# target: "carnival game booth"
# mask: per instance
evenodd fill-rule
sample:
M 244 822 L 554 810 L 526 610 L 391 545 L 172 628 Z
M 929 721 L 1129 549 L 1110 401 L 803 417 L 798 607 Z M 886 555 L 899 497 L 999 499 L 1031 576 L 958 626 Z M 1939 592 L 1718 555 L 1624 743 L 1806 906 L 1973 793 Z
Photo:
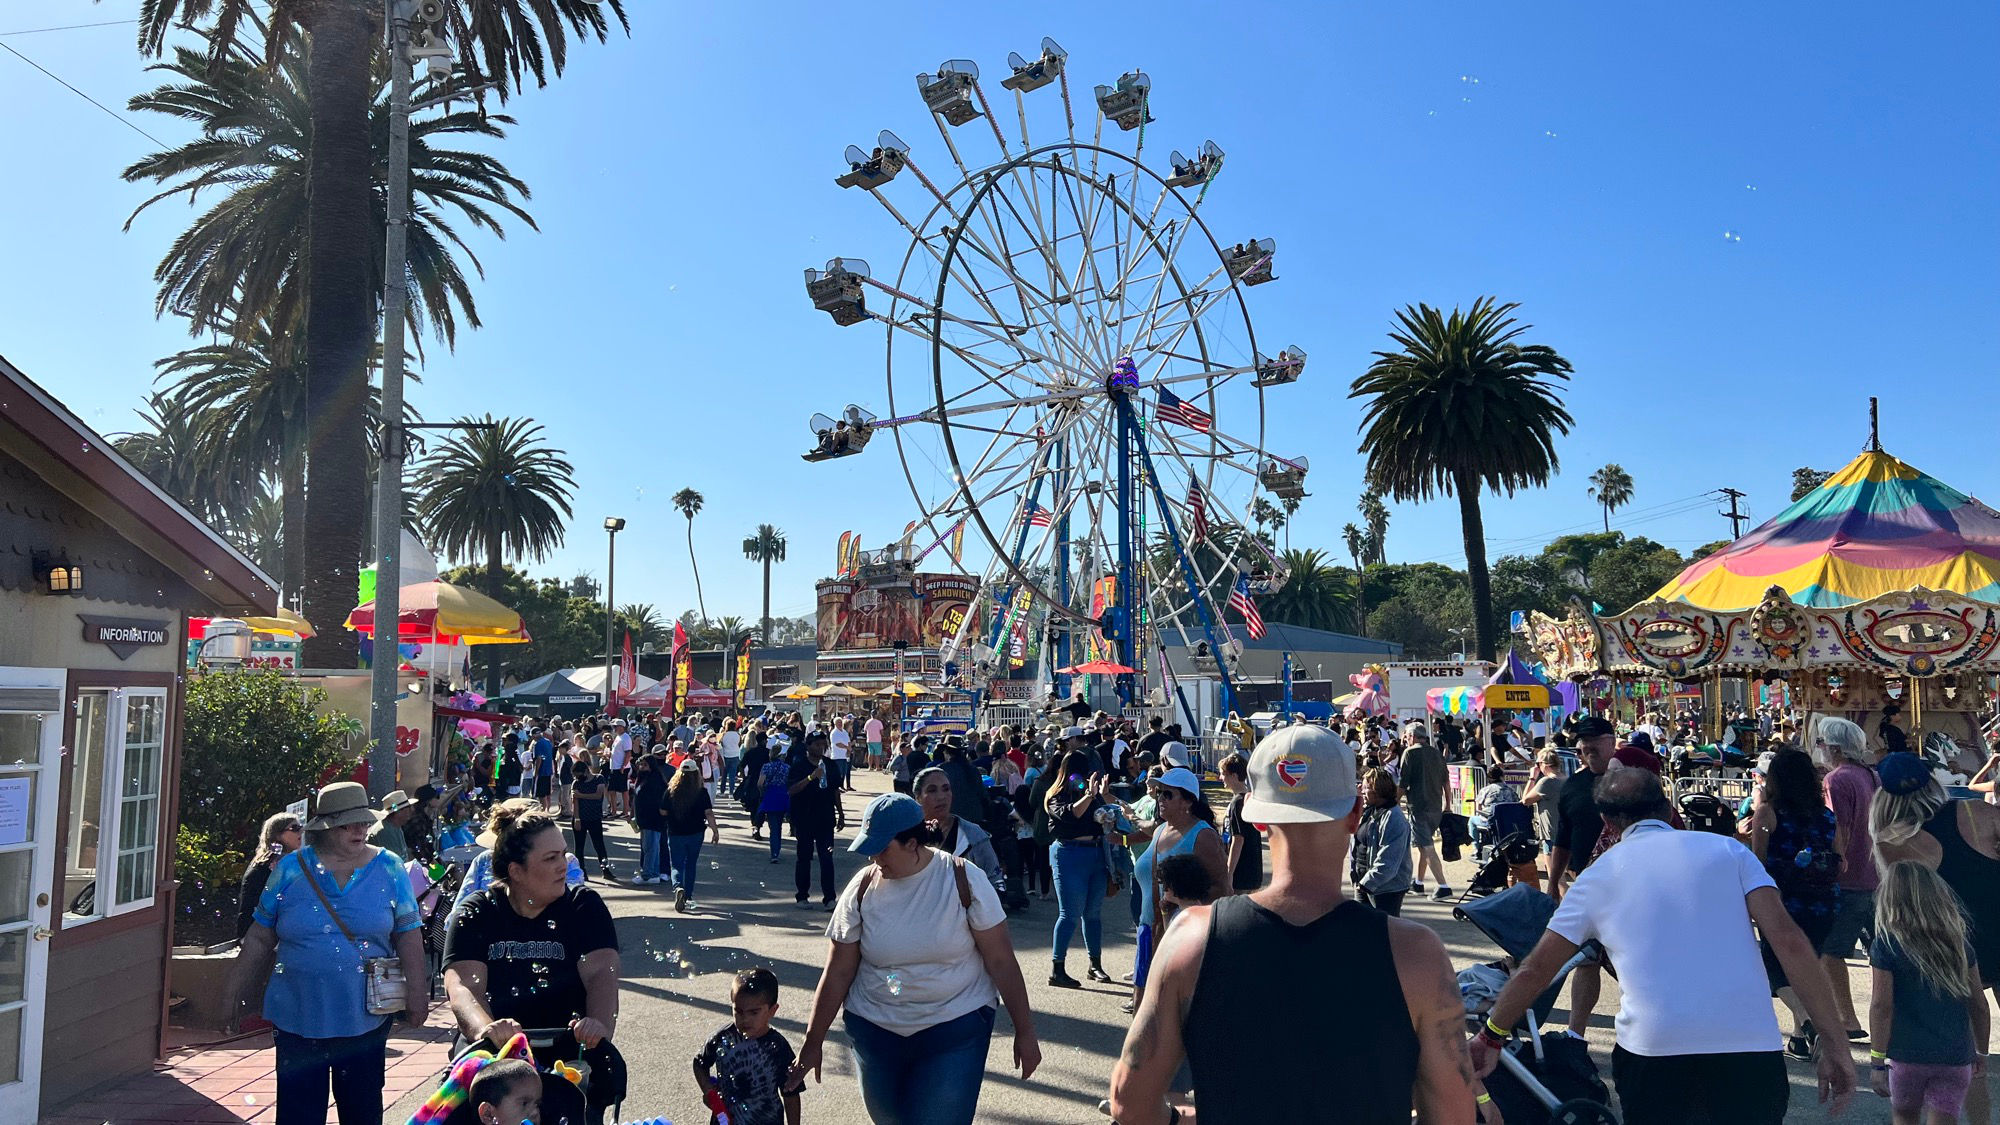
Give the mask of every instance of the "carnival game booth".
M 1941 757 L 1977 758 L 1979 721 L 1990 711 L 1991 676 L 2000 669 L 2000 513 L 1872 445 L 1816 489 L 1731 545 L 1694 563 L 1649 599 L 1619 614 L 1592 615 L 1575 603 L 1563 619 L 1532 614 L 1528 628 L 1536 654 L 1565 677 L 1663 677 L 1717 687 L 1724 677 L 1783 682 L 1795 706 L 1860 721 L 1873 736 L 1884 705 L 1900 705 L 1914 744 L 1929 735 L 1931 751 Z

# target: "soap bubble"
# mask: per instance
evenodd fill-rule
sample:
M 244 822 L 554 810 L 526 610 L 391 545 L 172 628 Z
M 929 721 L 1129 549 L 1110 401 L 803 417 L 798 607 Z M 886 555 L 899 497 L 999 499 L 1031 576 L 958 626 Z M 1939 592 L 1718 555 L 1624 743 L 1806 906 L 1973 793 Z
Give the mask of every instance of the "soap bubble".
M 900 996 L 903 990 L 904 982 L 899 972 L 891 971 L 884 977 L 885 985 L 892 996 Z

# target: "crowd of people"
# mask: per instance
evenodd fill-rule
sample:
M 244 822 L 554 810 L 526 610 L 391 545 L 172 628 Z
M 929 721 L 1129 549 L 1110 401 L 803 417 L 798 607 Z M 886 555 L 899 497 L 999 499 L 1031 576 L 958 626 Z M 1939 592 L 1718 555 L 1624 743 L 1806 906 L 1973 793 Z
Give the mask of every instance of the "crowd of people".
M 796 906 L 828 913 L 828 954 L 797 1052 L 770 1026 L 781 997 L 769 970 L 744 970 L 731 983 L 732 1018 L 695 1061 L 696 1084 L 719 1120 L 793 1123 L 837 1021 L 854 1054 L 869 1116 L 884 1122 L 971 1122 L 999 1007 L 1008 1009 L 1016 1070 L 1027 1079 L 1041 1062 L 1033 1004 L 1006 924 L 1053 900 L 1048 987 L 1124 986 L 1132 1024 L 1102 1109 L 1120 1122 L 1313 1120 L 1320 1083 L 1269 1082 L 1268 1073 L 1322 1073 L 1343 1091 L 1343 1120 L 1500 1120 L 1484 1082 L 1536 996 L 1568 974 L 1568 1036 L 1587 1037 L 1607 973 L 1620 989 L 1611 1072 L 1626 1122 L 1781 1121 L 1789 1098 L 1784 1055 L 1815 1062 L 1823 1098 L 1842 1105 L 1856 1082 L 1850 1043 L 1871 1046 L 1868 1074 L 1899 1122 L 1985 1121 L 1986 990 L 2000 984 L 2000 808 L 1951 796 L 1908 742 L 1833 716 L 1734 715 L 1733 722 L 1769 731 L 1747 769 L 1753 792 L 1725 817 L 1685 816 L 1670 796 L 1667 752 L 1701 716 L 1644 715 L 1624 729 L 1596 714 L 1557 723 L 1368 720 L 1225 727 L 1207 762 L 1180 728 L 1157 716 L 1135 724 L 1075 704 L 1049 723 L 942 736 L 907 735 L 872 714 L 808 722 L 791 713 L 527 721 L 475 749 L 444 783 L 370 802 L 348 782 L 322 788 L 308 817 L 271 816 L 246 874 L 235 990 L 275 1025 L 280 1083 L 281 1120 L 321 1121 L 329 1089 L 345 1123 L 379 1121 L 384 1044 L 395 1018 L 421 1023 L 434 971 L 463 1040 L 503 1047 L 530 1029 L 561 1029 L 593 1073 L 592 1120 L 622 1091 L 617 927 L 590 879 L 617 881 L 604 826 L 623 820 L 638 836 L 633 885 L 671 888 L 674 910 L 695 912 L 701 846 L 721 841 L 717 809 L 734 803 L 777 865 L 790 829 Z M 1504 857 L 1499 881 L 1547 889 L 1556 909 L 1540 942 L 1510 970 L 1468 1044 L 1466 1004 L 1436 933 L 1401 916 L 1408 895 L 1454 900 L 1446 866 L 1467 844 Z M 859 769 L 885 774 L 846 848 L 867 862 L 842 885 L 833 859 Z M 1135 943 L 1130 966 L 1105 962 L 1105 904 L 1124 896 Z M 1254 1071 L 1239 1066 L 1243 1027 L 1285 1025 Z M 483 826 L 468 861 L 443 830 L 473 812 Z M 1849 960 L 1862 949 L 1872 1001 L 1857 1013 Z M 519 1072 L 499 1068 L 484 1089 L 502 1099 L 520 1087 Z M 464 869 L 454 888 L 424 877 L 448 854 Z M 421 933 L 431 919 L 445 920 L 432 964 Z M 1462 765 L 1484 776 L 1466 808 Z M 1772 996 L 1792 1015 L 1781 1032 Z

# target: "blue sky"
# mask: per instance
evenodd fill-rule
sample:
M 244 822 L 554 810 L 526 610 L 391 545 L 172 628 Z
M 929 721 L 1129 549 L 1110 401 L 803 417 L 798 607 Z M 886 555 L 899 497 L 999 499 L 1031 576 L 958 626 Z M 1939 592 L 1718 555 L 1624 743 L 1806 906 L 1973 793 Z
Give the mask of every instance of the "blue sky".
M 843 529 L 880 545 L 916 513 L 887 448 L 825 467 L 799 461 L 812 411 L 884 404 L 880 331 L 836 328 L 805 301 L 799 271 L 838 253 L 891 261 L 907 241 L 867 198 L 832 185 L 843 146 L 894 128 L 930 166 L 947 165 L 911 78 L 948 57 L 976 59 L 995 89 L 1007 56 L 1052 35 L 1067 48 L 1077 93 L 1139 65 L 1154 78 L 1151 154 L 1215 138 L 1230 159 L 1202 213 L 1222 237 L 1275 236 L 1280 280 L 1250 295 L 1257 332 L 1310 350 L 1311 370 L 1270 419 L 1270 448 L 1311 458 L 1314 473 L 1291 542 L 1336 548 L 1359 488 L 1355 406 L 1344 395 L 1402 304 L 1501 296 L 1576 365 L 1562 475 L 1548 489 L 1486 504 L 1491 551 L 1502 554 L 1598 523 L 1584 478 L 1614 460 L 1637 481 L 1628 529 L 1686 549 L 1727 533 L 1713 507 L 1675 503 L 1722 485 L 1745 490 L 1754 523 L 1785 505 L 1793 466 L 1838 467 L 1864 442 L 1867 395 L 1882 395 L 1886 447 L 1964 490 L 1995 499 L 1989 451 L 2000 241 L 1992 53 L 2000 44 L 2000 11 L 1985 6 L 1464 4 L 674 5 L 632 0 L 633 36 L 576 51 L 568 77 L 517 99 L 503 159 L 532 186 L 540 229 L 480 243 L 484 329 L 433 355 L 412 398 L 431 419 L 481 412 L 535 417 L 577 465 L 577 523 L 568 545 L 537 572 L 603 574 L 602 516 L 623 515 L 618 599 L 692 607 L 684 524 L 667 499 L 684 485 L 708 496 L 694 531 L 710 613 L 756 617 L 760 575 L 737 544 L 760 521 L 788 532 L 792 560 L 775 569 L 774 612 L 805 613 Z M 0 351 L 105 432 L 129 428 L 155 359 L 188 344 L 181 325 L 153 319 L 150 268 L 188 215 L 173 203 L 120 227 L 144 193 L 116 176 L 151 143 L 2 51 L 0 89 L 14 161 L 0 183 Z M 0 38 L 113 108 L 149 84 L 128 25 Z M 1462 564 L 1455 503 L 1395 507 L 1388 557 Z M 7 6 L 0 32 L 127 18 L 128 0 L 44 0 Z M 175 141 L 173 122 L 140 119 L 141 128 Z

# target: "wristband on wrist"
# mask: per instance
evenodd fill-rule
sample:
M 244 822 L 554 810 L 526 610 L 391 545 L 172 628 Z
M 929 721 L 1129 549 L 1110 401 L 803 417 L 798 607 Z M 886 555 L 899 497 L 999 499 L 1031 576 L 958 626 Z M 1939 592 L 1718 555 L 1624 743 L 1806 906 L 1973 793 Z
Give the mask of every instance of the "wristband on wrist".
M 1475 1097 L 1476 1104 L 1483 1105 L 1491 1103 L 1492 1099 L 1489 1093 L 1482 1092 Z
M 1870 1059 L 1878 1061 L 1885 1060 L 1887 1057 L 1885 1052 L 1880 1050 L 1870 1050 L 1869 1055 Z

